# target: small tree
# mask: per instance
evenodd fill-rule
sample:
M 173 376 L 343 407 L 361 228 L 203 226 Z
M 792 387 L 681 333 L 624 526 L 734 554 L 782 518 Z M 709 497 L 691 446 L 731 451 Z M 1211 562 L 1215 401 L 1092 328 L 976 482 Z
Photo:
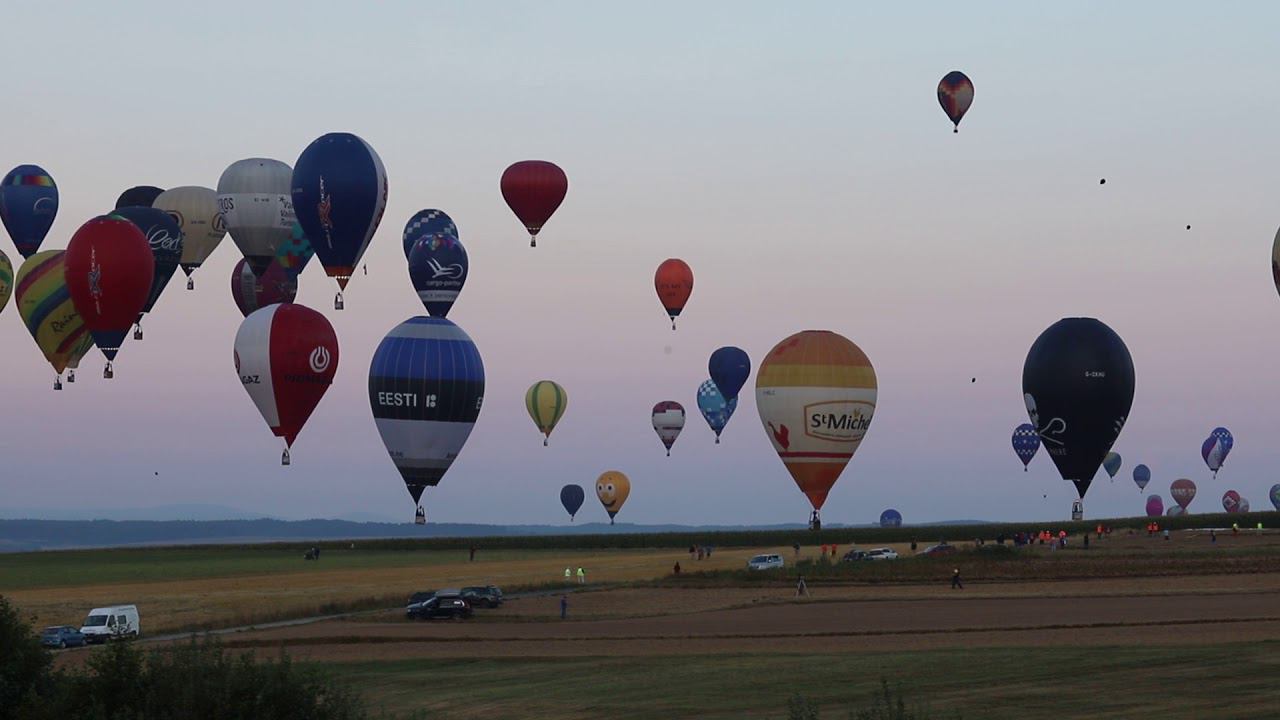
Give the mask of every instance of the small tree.
M 18 612 L 4 596 L 0 596 L 0 720 L 17 717 L 22 707 L 36 704 L 41 696 L 48 694 L 52 689 L 51 669 L 52 657 L 40 644 L 29 623 L 22 619 Z

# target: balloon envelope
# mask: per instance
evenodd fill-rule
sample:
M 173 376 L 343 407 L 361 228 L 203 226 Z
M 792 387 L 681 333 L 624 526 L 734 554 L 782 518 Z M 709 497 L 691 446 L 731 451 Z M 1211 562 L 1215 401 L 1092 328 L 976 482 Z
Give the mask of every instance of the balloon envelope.
M 14 273 L 12 264 L 7 254 L 0 250 L 0 312 L 7 306 L 13 290 Z
M 1167 508 L 1165 512 L 1166 516 L 1172 517 L 1181 516 L 1186 514 L 1186 508 L 1176 505 L 1174 505 Z
M 1202 444 L 1201 453 L 1206 466 L 1212 471 L 1214 478 L 1221 468 L 1233 446 L 1235 440 L 1229 430 L 1223 427 L 1216 427 Z
M 772 349 L 761 364 L 756 381 L 756 400 L 761 422 L 776 452 L 815 511 L 821 509 L 830 490 L 858 448 L 869 426 L 876 407 L 877 387 L 875 372 L 868 358 L 856 344 L 831 331 L 802 331 L 781 341 Z
M 1164 511 L 1164 505 L 1161 496 L 1154 494 L 1146 499 L 1146 514 L 1150 517 L 1157 517 L 1163 515 Z
M 1114 478 L 1121 468 L 1122 464 L 1122 458 L 1118 453 L 1112 452 L 1108 452 L 1103 461 L 1102 465 L 1109 477 Z
M 30 255 L 18 270 L 15 287 L 16 304 L 23 321 L 45 358 L 59 375 L 68 367 L 77 350 L 83 348 L 82 355 L 92 347 L 92 338 L 73 304 L 64 274 L 64 250 L 49 250 Z
M 674 319 L 680 315 L 690 296 L 693 288 L 693 275 L 690 267 L 683 260 L 672 258 L 664 261 L 660 264 L 655 273 L 655 288 L 660 301 L 672 322 L 674 330 Z
M 287 446 L 291 445 L 332 383 L 339 359 L 337 338 L 328 320 L 318 312 L 299 304 L 275 304 L 255 311 L 242 321 L 234 340 L 234 360 L 241 382 L 274 434 L 284 439 Z
M 1141 490 L 1145 489 L 1151 478 L 1151 470 L 1144 464 L 1140 464 L 1133 469 L 1133 478 L 1135 483 Z
M 273 261 L 261 278 L 255 276 L 246 259 L 241 258 L 233 268 L 231 279 L 231 292 L 235 303 L 245 318 L 256 310 L 278 303 L 291 303 L 296 299 L 297 287 L 297 280 Z
M 750 359 L 745 352 L 738 347 L 726 346 L 715 350 L 709 358 L 708 367 L 710 377 L 726 400 L 736 400 L 741 389 L 749 378 L 751 367 Z
M 1182 478 L 1174 481 L 1171 485 L 1170 490 L 1171 499 L 1179 506 L 1185 510 L 1194 498 L 1196 493 L 1196 486 L 1194 482 L 1189 479 Z
M 1227 490 L 1222 497 L 1222 505 L 1225 511 L 1229 513 L 1233 513 L 1238 512 L 1241 498 L 1238 492 L 1234 490 Z
M 515 162 L 505 170 L 500 181 L 500 189 L 505 201 L 529 233 L 534 239 L 563 201 L 567 193 L 568 181 L 563 170 L 551 162 L 535 160 Z
M 736 400 L 726 400 L 720 392 L 713 381 L 707 379 L 699 387 L 697 394 L 697 405 L 706 422 L 716 435 L 717 443 L 724 428 L 736 409 Z
M 1083 499 L 1097 470 L 1121 431 L 1131 407 L 1134 391 L 1134 369 L 1130 354 L 1120 337 L 1106 325 L 1093 318 L 1068 318 L 1059 321 L 1044 331 L 1032 345 L 1024 365 L 1022 384 L 1028 415 L 1063 479 L 1072 481 Z
M 115 209 L 112 214 L 126 219 L 133 223 L 145 236 L 154 261 L 154 271 L 148 295 L 141 312 L 146 313 L 151 311 L 177 268 L 182 254 L 182 231 L 169 213 L 151 207 L 129 206 Z
M 418 503 L 425 488 L 436 486 L 460 453 L 472 430 L 482 405 L 485 385 L 484 367 L 478 350 L 469 335 L 447 319 L 416 316 L 393 328 L 377 347 L 370 367 L 368 386 L 370 403 L 378 430 L 414 501 Z
M 557 424 L 563 416 L 567 408 L 567 392 L 557 383 L 547 380 L 541 380 L 533 384 L 526 393 L 526 408 L 528 413 L 541 433 L 544 434 L 544 445 Z
M 585 491 L 580 485 L 572 484 L 567 484 L 560 491 L 560 500 L 565 510 L 570 514 L 571 520 L 575 517 L 576 513 L 581 507 L 585 498 Z
M 368 143 L 352 133 L 329 133 L 313 141 L 298 158 L 292 176 L 292 196 L 297 218 L 328 275 L 336 279 L 340 288 L 345 288 L 381 221 L 387 200 L 388 188 L 386 172 L 379 156 Z
M 166 191 L 156 198 L 151 207 L 167 212 L 177 223 L 183 238 L 180 265 L 186 275 L 190 276 L 192 272 L 203 264 L 216 248 L 226 234 L 225 221 L 219 209 L 217 192 L 213 189 L 196 186 L 181 186 Z
M 1034 457 L 1042 444 L 1034 426 L 1024 423 L 1015 428 L 1012 435 L 1011 441 L 1014 452 L 1024 465 L 1024 469 Z
M 606 471 L 599 476 L 596 485 L 597 496 L 603 506 L 608 513 L 611 521 L 621 509 L 629 496 L 631 486 L 628 477 L 619 471 Z
M 938 101 L 948 117 L 953 123 L 956 132 L 958 132 L 958 124 L 971 106 L 974 96 L 974 88 L 969 78 L 963 73 L 959 71 L 951 71 L 940 81 L 937 90 Z
M 0 183 L 0 218 L 20 254 L 26 259 L 36 253 L 53 224 L 58 208 L 59 195 L 57 187 L 51 176 L 43 169 L 35 165 L 20 165 L 8 172 Z
M 314 250 L 309 240 L 302 231 L 301 226 L 295 222 L 288 240 L 283 243 L 277 250 L 275 262 L 293 278 L 296 279 L 310 261 L 314 254 Z
M 459 233 L 455 223 L 444 211 L 436 209 L 425 209 L 416 213 L 406 224 L 402 238 L 405 256 L 408 260 L 414 246 L 420 240 L 440 234 L 448 235 L 456 239 L 460 239 Z
M 446 316 L 463 288 L 469 273 L 469 261 L 465 248 L 455 236 L 440 233 L 420 239 L 409 256 L 408 268 L 411 281 L 424 307 L 431 316 L 442 318 Z
M 145 235 L 133 223 L 119 216 L 101 216 L 88 221 L 72 237 L 65 256 L 65 273 L 67 285 L 76 308 L 99 348 L 109 361 L 113 360 L 130 328 L 146 303 L 153 282 L 155 263 Z
M 895 509 L 890 508 L 882 512 L 879 519 L 879 523 L 881 527 L 901 527 L 903 520 L 901 513 Z
M 124 191 L 119 195 L 114 208 L 119 209 L 126 207 L 151 207 L 156 199 L 164 192 L 162 188 L 144 185 L 130 188 Z
M 1270 500 L 1277 511 L 1280 511 L 1280 483 L 1272 485 L 1269 492 Z
M 265 158 L 249 158 L 234 162 L 224 170 L 217 184 L 217 199 L 225 227 L 255 275 L 262 275 L 276 258 L 279 248 L 290 240 L 296 220 L 291 192 L 292 168 L 282 161 Z
M 664 401 L 656 404 L 652 410 L 652 424 L 661 441 L 669 453 L 672 446 L 678 437 L 685 423 L 685 411 L 682 405 L 675 401 Z

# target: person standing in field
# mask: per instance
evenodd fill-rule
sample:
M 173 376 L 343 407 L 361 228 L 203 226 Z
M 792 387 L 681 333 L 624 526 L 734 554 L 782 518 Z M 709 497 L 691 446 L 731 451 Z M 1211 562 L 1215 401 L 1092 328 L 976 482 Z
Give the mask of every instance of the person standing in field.
M 469 553 L 470 557 L 469 556 L 469 561 L 474 562 L 476 553 L 476 546 L 471 544 Z
M 963 585 L 961 579 L 960 572 L 958 568 L 953 569 L 953 573 L 951 581 L 951 589 L 963 589 Z
M 793 544 L 793 548 L 795 556 L 798 559 L 800 555 L 800 544 L 797 542 Z
M 674 563 L 673 571 L 673 575 L 679 576 L 681 572 L 681 567 L 678 561 Z
M 1169 541 L 1170 539 L 1170 532 L 1168 528 L 1166 527 L 1163 531 L 1163 536 L 1165 541 Z
M 567 611 L 568 605 L 567 594 L 562 594 L 560 600 L 560 616 L 561 620 L 565 620 L 567 617 Z
M 572 571 L 570 567 L 566 567 L 564 571 L 564 576 L 566 583 L 572 583 Z
M 583 568 L 580 565 L 577 569 L 577 578 L 579 584 L 585 585 L 586 581 L 586 574 Z
M 1216 533 L 1215 529 L 1211 528 L 1210 533 L 1211 543 L 1216 544 Z
M 796 597 L 804 596 L 807 597 L 809 596 L 807 585 L 802 575 L 798 578 Z

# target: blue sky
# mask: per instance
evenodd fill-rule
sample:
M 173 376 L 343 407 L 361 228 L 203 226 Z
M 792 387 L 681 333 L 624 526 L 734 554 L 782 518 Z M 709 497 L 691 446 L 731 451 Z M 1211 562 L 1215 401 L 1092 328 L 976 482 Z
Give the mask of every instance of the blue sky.
M 369 360 L 383 333 L 421 310 L 404 270 L 399 231 L 418 208 L 444 207 L 458 222 L 474 273 L 450 316 L 476 340 L 489 371 L 485 408 L 461 459 L 425 502 L 439 521 L 559 522 L 558 487 L 619 468 L 634 482 L 621 522 L 802 522 L 809 508 L 771 449 L 747 395 L 717 447 L 699 417 L 691 419 L 668 460 L 648 421 L 653 403 L 674 398 L 690 409 L 713 348 L 738 344 L 758 362 L 775 342 L 802 328 L 834 329 L 858 343 L 876 365 L 881 396 L 869 435 L 823 509 L 828 522 L 871 522 L 890 504 L 911 520 L 1063 517 L 1074 494 L 1043 455 L 1023 474 L 1007 436 L 1024 419 L 1019 382 L 1024 354 L 1041 330 L 1065 315 L 1095 315 L 1121 333 L 1135 359 L 1138 396 L 1117 447 L 1126 464 L 1115 484 L 1096 480 L 1085 504 L 1090 515 L 1138 514 L 1144 505 L 1128 474 L 1137 461 L 1152 467 L 1156 493 L 1181 476 L 1201 485 L 1193 510 L 1216 509 L 1223 490 L 1234 487 L 1260 508 L 1275 477 L 1278 387 L 1269 381 L 1279 347 L 1280 303 L 1266 267 L 1279 218 L 1273 35 L 1280 14 L 1270 4 L 1111 3 L 1029 4 L 675 3 L 218 3 L 123 3 L 74 7 L 26 4 L 8 10 L 5 27 L 28 47 L 9 54 L 0 164 L 41 163 L 62 189 L 60 215 L 44 247 L 62 247 L 77 227 L 133 184 L 214 186 L 226 165 L 252 155 L 292 162 L 315 136 L 337 130 L 356 132 L 381 153 L 391 183 L 388 210 L 340 314 L 330 309 L 334 286 L 314 264 L 303 276 L 300 301 L 327 314 L 343 351 L 337 380 L 295 445 L 293 467 L 278 467 L 279 447 L 235 378 L 230 349 L 240 319 L 227 290 L 238 252 L 228 237 L 198 274 L 195 293 L 173 282 L 147 321 L 147 339 L 122 348 L 114 381 L 102 382 L 91 354 L 75 387 L 53 394 L 51 374 L 10 306 L 0 315 L 5 413 L 0 503 L 19 506 L 219 503 L 287 517 L 365 512 L 408 518 L 413 508 L 373 426 L 364 386 Z M 557 161 L 570 176 L 569 196 L 533 251 L 497 190 L 505 166 L 529 157 Z M 693 266 L 697 286 L 674 335 L 652 291 L 653 268 L 674 255 Z M 570 410 L 546 449 L 523 410 L 523 389 L 546 377 L 569 390 Z M 956 136 L 934 99 L 936 81 L 953 68 L 973 78 L 977 99 Z M 1214 425 L 1233 429 L 1237 445 L 1218 481 L 1211 481 L 1197 450 Z M 580 518 L 605 517 L 591 496 Z

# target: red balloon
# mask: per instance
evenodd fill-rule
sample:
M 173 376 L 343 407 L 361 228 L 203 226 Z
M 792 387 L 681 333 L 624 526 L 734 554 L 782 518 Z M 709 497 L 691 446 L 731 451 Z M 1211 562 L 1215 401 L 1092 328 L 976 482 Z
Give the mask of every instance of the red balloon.
M 675 330 L 675 318 L 681 313 L 691 294 L 693 287 L 693 275 L 690 267 L 683 260 L 672 258 L 662 262 L 657 269 L 654 280 L 657 293 L 662 304 L 672 321 L 672 326 Z
M 72 237 L 65 253 L 65 278 L 74 306 L 97 343 L 109 360 L 113 358 L 120 344 L 145 304 L 149 294 L 154 274 L 154 258 L 147 239 L 134 223 L 114 216 L 100 216 L 85 223 Z
M 280 266 L 278 262 L 272 261 L 260 280 L 254 274 L 243 257 L 235 266 L 231 278 L 231 292 L 236 305 L 245 317 L 254 311 L 271 304 L 282 303 L 292 303 L 296 298 L 298 284 L 294 275 Z
M 562 203 L 567 193 L 568 181 L 563 170 L 552 162 L 531 160 L 514 163 L 503 172 L 500 185 L 503 196 L 509 206 L 531 235 L 531 246 L 536 246 L 536 236 L 547 221 Z

